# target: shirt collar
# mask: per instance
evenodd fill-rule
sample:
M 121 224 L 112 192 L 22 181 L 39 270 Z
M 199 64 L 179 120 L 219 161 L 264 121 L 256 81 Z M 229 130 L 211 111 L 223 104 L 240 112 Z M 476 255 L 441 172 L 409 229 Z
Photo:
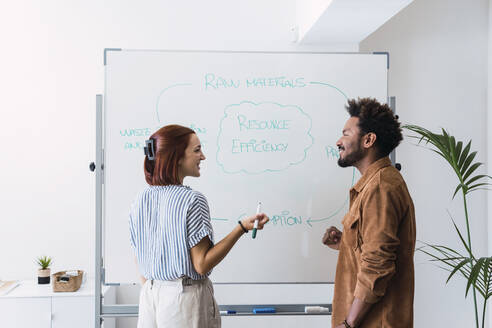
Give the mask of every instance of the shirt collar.
M 386 156 L 372 163 L 367 169 L 365 173 L 351 189 L 352 190 L 354 190 L 359 193 L 371 179 L 377 172 L 383 168 L 391 165 L 391 161 L 390 161 L 389 157 Z

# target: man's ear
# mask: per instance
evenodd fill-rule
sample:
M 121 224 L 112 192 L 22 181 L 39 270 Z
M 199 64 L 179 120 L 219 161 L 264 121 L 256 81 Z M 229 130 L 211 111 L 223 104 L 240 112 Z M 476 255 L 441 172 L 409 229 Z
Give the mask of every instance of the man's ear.
M 363 138 L 363 147 L 367 149 L 371 148 L 375 143 L 377 138 L 376 134 L 372 132 L 368 132 Z

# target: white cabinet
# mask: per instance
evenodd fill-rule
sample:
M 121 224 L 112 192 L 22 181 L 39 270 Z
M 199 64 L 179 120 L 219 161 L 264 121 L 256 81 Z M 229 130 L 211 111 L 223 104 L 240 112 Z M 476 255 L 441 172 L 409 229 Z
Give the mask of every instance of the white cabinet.
M 51 316 L 52 324 L 51 328 L 81 328 L 94 327 L 95 299 L 93 296 L 85 296 L 81 297 L 53 297 L 52 299 Z
M 93 281 L 89 281 L 82 285 L 79 291 L 71 293 L 53 293 L 51 285 L 39 285 L 34 281 L 23 281 L 20 285 L 5 296 L 0 296 L 0 328 L 89 328 L 94 327 L 95 306 L 94 287 Z M 114 319 L 106 319 L 102 327 L 107 328 L 114 328 Z M 110 293 L 109 286 L 103 289 L 103 296 L 107 295 L 115 295 L 112 291 Z
M 0 298 L 0 327 L 11 328 L 23 327 L 42 328 L 51 328 L 51 297 L 29 298 L 4 298 Z

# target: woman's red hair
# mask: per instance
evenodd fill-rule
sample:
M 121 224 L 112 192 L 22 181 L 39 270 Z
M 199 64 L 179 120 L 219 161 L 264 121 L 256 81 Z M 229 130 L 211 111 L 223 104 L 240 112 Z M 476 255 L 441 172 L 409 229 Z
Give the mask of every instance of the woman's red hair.
M 184 157 L 185 151 L 188 145 L 191 134 L 195 133 L 192 129 L 178 125 L 168 125 L 161 128 L 149 138 L 154 140 L 155 152 L 155 160 L 150 160 L 145 156 L 144 167 L 145 179 L 149 185 L 176 185 L 181 184 L 178 172 L 178 163 L 180 159 Z

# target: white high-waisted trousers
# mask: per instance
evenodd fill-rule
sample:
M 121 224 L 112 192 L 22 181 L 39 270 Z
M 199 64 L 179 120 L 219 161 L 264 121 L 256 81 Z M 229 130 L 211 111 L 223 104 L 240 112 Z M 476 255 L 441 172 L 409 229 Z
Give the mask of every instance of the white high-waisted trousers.
M 188 278 L 182 278 L 172 281 L 167 281 L 147 280 L 141 289 L 139 307 L 138 328 L 221 328 L 221 320 L 219 310 L 213 295 L 213 287 L 211 282 L 208 278 L 201 280 L 192 280 Z

